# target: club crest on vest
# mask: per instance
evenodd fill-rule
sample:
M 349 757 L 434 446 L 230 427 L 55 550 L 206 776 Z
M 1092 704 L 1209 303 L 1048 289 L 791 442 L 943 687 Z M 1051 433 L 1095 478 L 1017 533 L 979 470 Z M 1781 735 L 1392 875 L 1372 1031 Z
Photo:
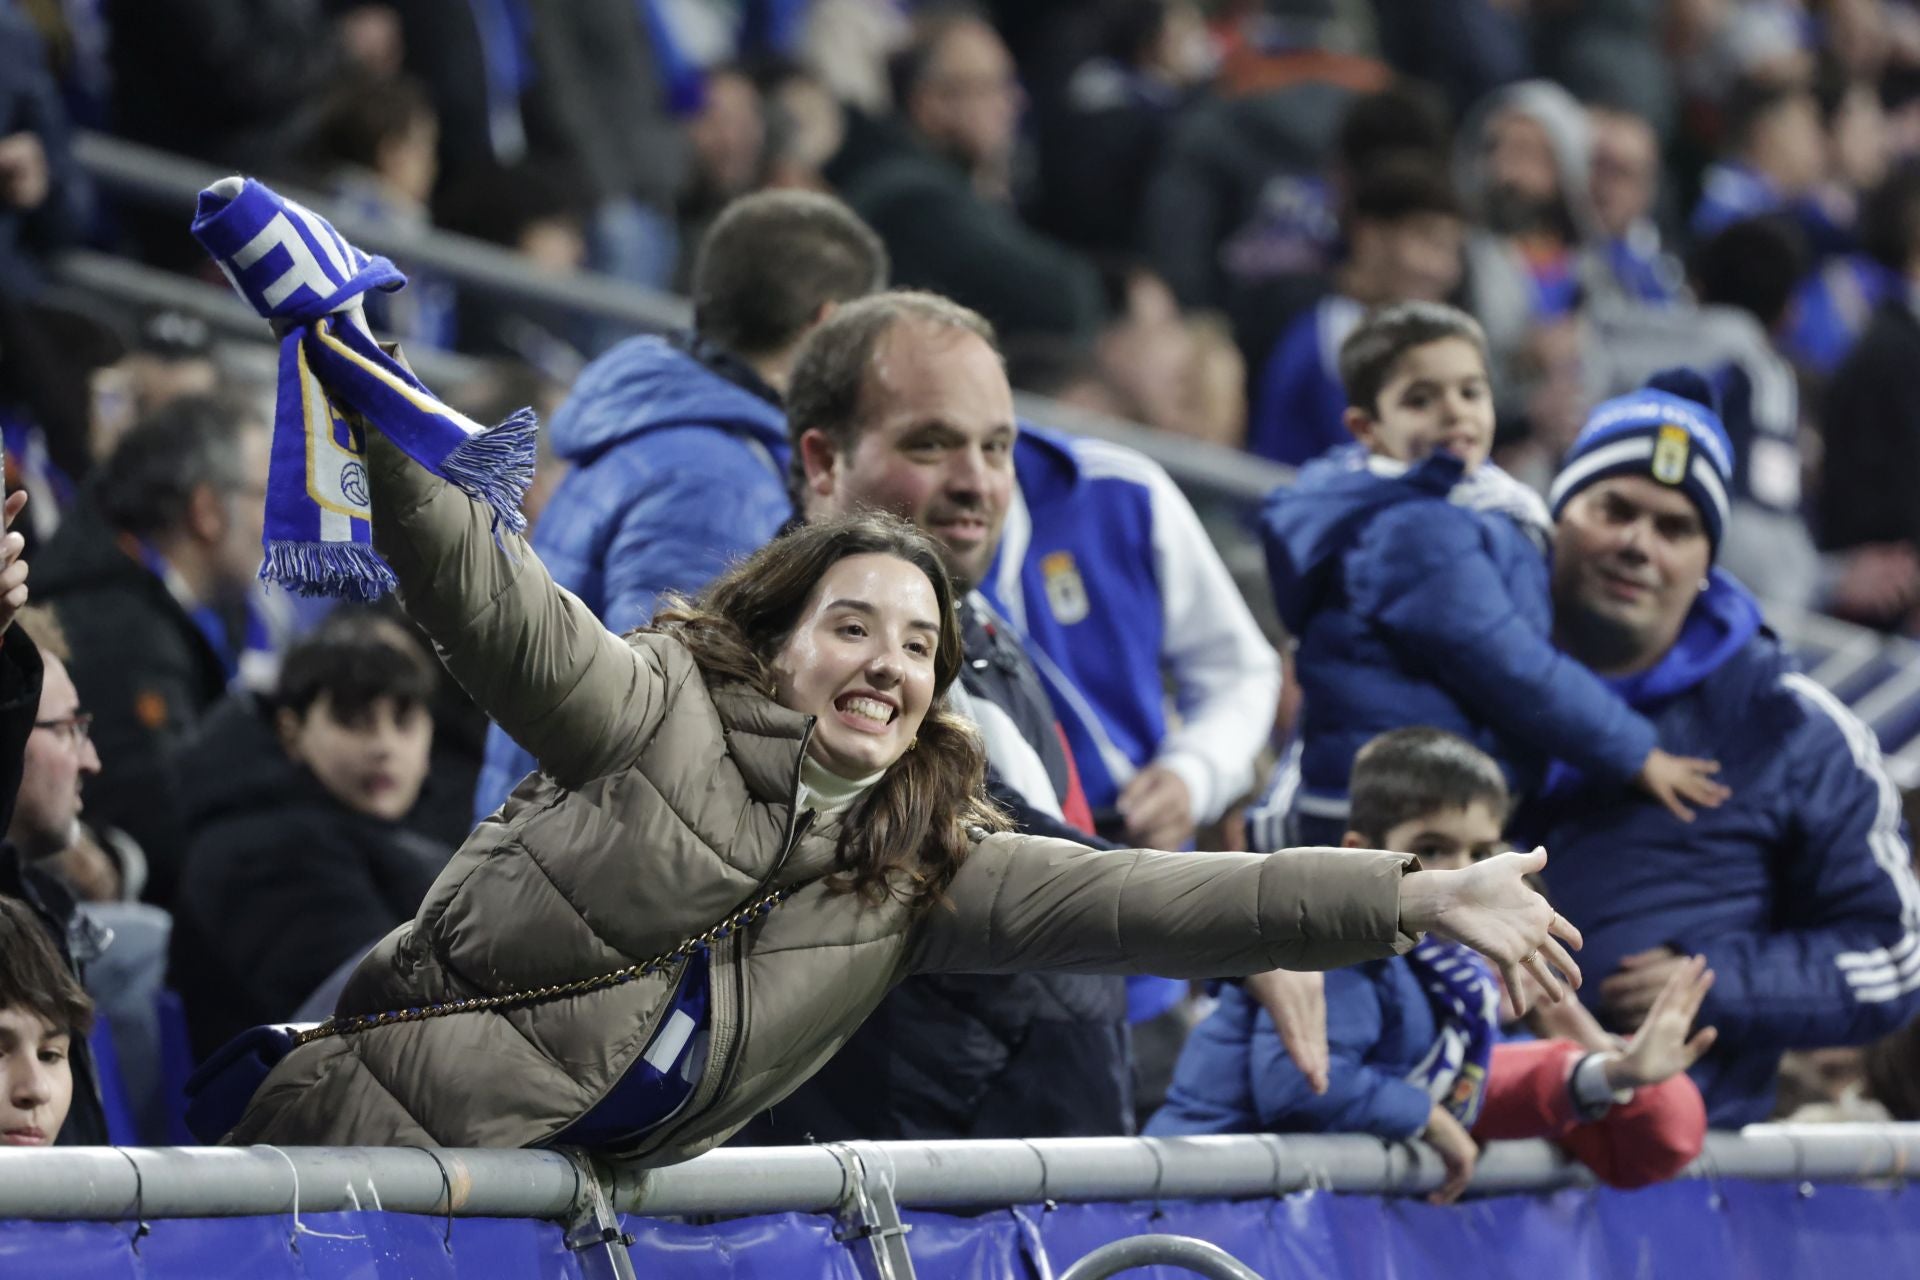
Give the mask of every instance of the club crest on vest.
M 1041 561 L 1044 586 L 1050 609 L 1056 621 L 1063 625 L 1070 625 L 1085 619 L 1090 611 L 1090 603 L 1084 582 L 1080 574 L 1073 553 L 1066 551 L 1058 551 L 1046 555 Z
M 1659 428 L 1651 461 L 1651 473 L 1654 479 L 1669 486 L 1678 486 L 1685 480 L 1690 454 L 1691 438 L 1684 427 L 1666 423 Z

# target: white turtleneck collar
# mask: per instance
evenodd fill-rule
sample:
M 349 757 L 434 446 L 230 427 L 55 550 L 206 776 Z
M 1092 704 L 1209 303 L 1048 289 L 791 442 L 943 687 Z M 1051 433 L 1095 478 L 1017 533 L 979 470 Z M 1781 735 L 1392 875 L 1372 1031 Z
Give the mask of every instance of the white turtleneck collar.
M 858 779 L 849 779 L 829 770 L 808 754 L 802 761 L 797 806 L 802 809 L 812 808 L 821 820 L 841 814 L 885 775 L 884 769 Z

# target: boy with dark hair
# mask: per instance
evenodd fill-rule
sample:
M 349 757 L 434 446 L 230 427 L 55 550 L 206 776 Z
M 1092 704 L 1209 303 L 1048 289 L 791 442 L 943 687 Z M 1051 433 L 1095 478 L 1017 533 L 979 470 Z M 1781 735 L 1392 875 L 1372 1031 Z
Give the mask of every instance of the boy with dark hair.
M 323 979 L 393 927 L 411 918 L 451 851 L 403 826 L 426 777 L 433 727 L 427 708 L 436 684 L 436 670 L 411 633 L 379 613 L 350 608 L 337 611 L 288 653 L 272 699 L 238 693 L 216 709 L 182 753 L 183 805 L 191 834 L 174 935 L 172 983 L 181 993 L 195 1047 L 204 1054 L 251 1025 L 288 1019 Z
M 76 1042 L 84 1042 L 93 1024 L 93 1004 L 63 962 L 39 920 L 25 903 L 0 895 L 0 1088 L 0 1146 L 50 1146 L 59 1136 L 73 1100 L 74 1078 L 71 1057 Z
M 1196 1028 L 1183 1053 L 1166 1104 L 1147 1126 L 1149 1136 L 1242 1132 L 1363 1132 L 1390 1139 L 1419 1138 L 1438 1152 L 1449 1173 L 1435 1200 L 1454 1199 L 1473 1174 L 1478 1139 L 1545 1137 L 1556 1139 L 1610 1184 L 1635 1187 L 1673 1175 L 1698 1153 L 1705 1133 L 1705 1107 L 1684 1071 L 1713 1044 L 1713 1030 L 1687 1033 L 1713 976 L 1699 959 L 1675 975 L 1632 1042 L 1614 1042 L 1588 1016 L 1536 1015 L 1531 1026 L 1560 1038 L 1501 1044 L 1499 985 L 1491 972 L 1469 951 L 1428 938 L 1406 955 L 1327 973 L 1328 1038 L 1334 1066 L 1325 1092 L 1317 1092 L 1287 1052 L 1272 1021 L 1253 998 L 1236 987 L 1224 988 L 1219 1007 Z M 1351 778 L 1352 814 L 1342 845 L 1417 854 L 1424 869 L 1456 869 L 1500 850 L 1509 794 L 1497 762 L 1455 734 L 1417 726 L 1382 734 L 1357 753 Z
M 1347 827 L 1346 785 L 1357 748 L 1379 732 L 1410 724 L 1433 724 L 1462 734 L 1493 755 L 1524 790 L 1557 758 L 1607 778 L 1635 782 L 1685 820 L 1692 804 L 1715 806 L 1725 798 L 1711 763 L 1659 751 L 1652 725 L 1552 644 L 1547 557 L 1552 525 L 1541 499 L 1488 461 L 1495 420 L 1484 339 L 1478 324 L 1463 312 L 1434 303 L 1408 303 L 1374 314 L 1341 346 L 1340 372 L 1348 394 L 1344 425 L 1359 443 L 1316 462 L 1268 500 L 1262 518 L 1270 575 L 1282 622 L 1298 641 L 1297 666 L 1306 701 L 1299 748 L 1258 817 L 1286 819 L 1291 838 L 1282 838 L 1266 823 L 1256 832 L 1264 847 L 1335 843 Z M 1661 392 L 1644 392 L 1681 422 L 1696 422 L 1712 412 Z
M 1249 423 L 1248 450 L 1287 465 L 1300 466 L 1347 441 L 1343 418 L 1348 402 L 1339 367 L 1341 347 L 1370 308 L 1406 301 L 1443 302 L 1459 284 L 1465 226 L 1462 206 L 1442 165 L 1420 153 L 1386 156 L 1358 175 L 1341 216 L 1345 258 L 1335 272 L 1332 291 L 1290 324 L 1276 344 L 1261 374 Z

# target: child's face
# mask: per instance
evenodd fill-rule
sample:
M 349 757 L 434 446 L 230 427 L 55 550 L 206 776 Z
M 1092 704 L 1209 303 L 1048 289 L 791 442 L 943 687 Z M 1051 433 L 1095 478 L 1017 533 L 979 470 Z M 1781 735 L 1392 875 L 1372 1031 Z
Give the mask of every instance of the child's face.
M 18 1006 L 0 1007 L 0 1085 L 4 1085 L 4 1099 L 0 1101 L 0 1142 L 7 1146 L 43 1146 L 53 1144 L 67 1116 L 73 1092 L 68 1033 L 57 1031 L 39 1014 Z
M 1442 447 L 1460 458 L 1470 474 L 1488 457 L 1494 433 L 1494 408 L 1485 364 L 1477 347 L 1464 338 L 1446 338 L 1409 349 L 1397 359 L 1371 411 L 1354 408 L 1347 410 L 1347 427 L 1372 453 L 1414 465 Z
M 322 693 L 302 716 L 283 709 L 278 720 L 283 744 L 291 758 L 307 767 L 333 797 L 354 811 L 389 821 L 399 821 L 413 808 L 427 774 L 432 738 L 432 720 L 423 705 L 402 706 L 392 696 L 377 697 L 365 711 L 345 721 L 335 715 L 330 694 Z
M 1476 801 L 1466 807 L 1442 810 L 1399 824 L 1386 833 L 1383 847 L 1389 851 L 1416 854 L 1422 868 L 1428 870 L 1459 870 L 1505 849 L 1501 816 L 1486 801 Z

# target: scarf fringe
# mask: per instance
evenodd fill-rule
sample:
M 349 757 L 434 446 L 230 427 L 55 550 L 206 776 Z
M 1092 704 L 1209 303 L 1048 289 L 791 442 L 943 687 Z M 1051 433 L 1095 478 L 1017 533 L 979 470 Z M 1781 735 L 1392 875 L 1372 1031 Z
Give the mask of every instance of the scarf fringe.
M 515 534 L 525 532 L 526 520 L 519 505 L 533 479 L 537 452 L 537 417 L 531 408 L 521 408 L 500 423 L 467 437 L 444 457 L 437 470 L 444 479 L 493 510 L 495 534 L 502 529 Z
M 361 603 L 375 603 L 398 586 L 392 570 L 371 546 L 356 542 L 333 542 L 269 540 L 259 572 L 260 579 L 306 597 L 321 596 L 349 599 Z

